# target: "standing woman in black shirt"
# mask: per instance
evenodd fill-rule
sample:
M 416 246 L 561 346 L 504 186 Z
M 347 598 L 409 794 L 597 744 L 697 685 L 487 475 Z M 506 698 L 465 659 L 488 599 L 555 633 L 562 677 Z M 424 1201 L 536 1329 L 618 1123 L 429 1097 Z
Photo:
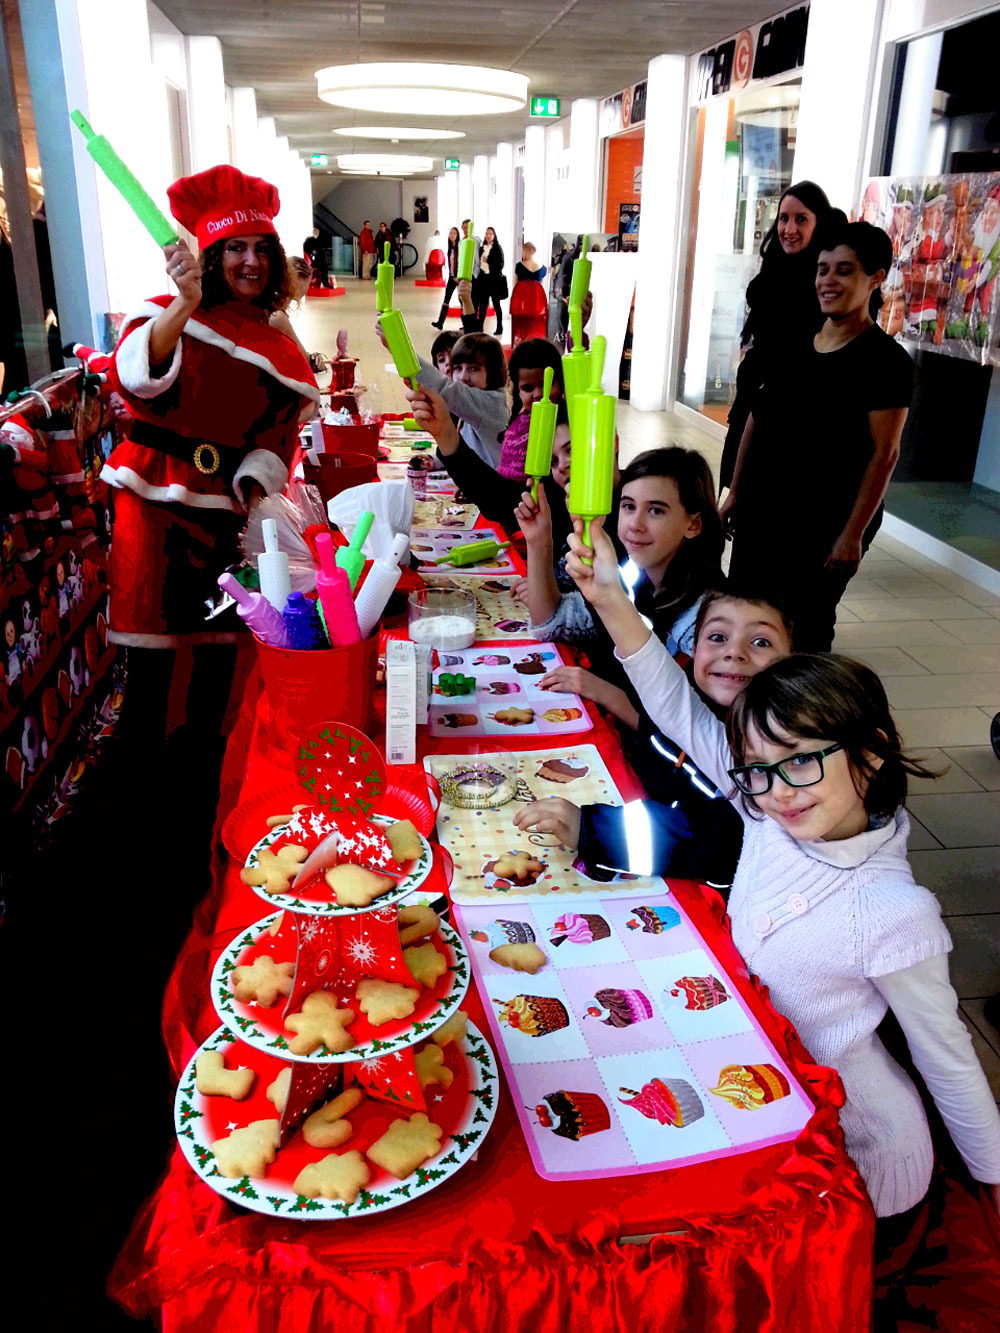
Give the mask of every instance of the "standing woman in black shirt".
M 503 250 L 492 227 L 486 227 L 483 243 L 480 249 L 480 271 L 473 281 L 473 300 L 477 317 L 484 328 L 487 311 L 492 300 L 496 318 L 495 336 L 499 338 L 502 333 L 503 316 L 500 301 L 506 297 L 508 288 L 506 277 L 503 271 L 505 260 Z
M 761 269 L 748 285 L 746 299 L 749 312 L 741 334 L 741 345 L 746 349 L 737 373 L 737 392 L 728 417 L 728 427 L 720 470 L 720 488 L 731 486 L 737 452 L 755 392 L 766 379 L 769 364 L 783 357 L 788 347 L 811 337 L 823 323 L 815 288 L 815 273 L 820 234 L 831 210 L 825 192 L 812 181 L 801 181 L 789 187 L 780 199 L 776 219 L 761 243 Z
M 827 652 L 832 645 L 837 605 L 882 522 L 884 495 L 899 455 L 899 443 L 913 391 L 913 366 L 906 352 L 873 322 L 881 302 L 880 288 L 892 261 L 892 245 L 885 231 L 864 222 L 849 223 L 843 213 L 834 209 L 821 237 L 815 285 L 825 322 L 813 338 L 774 364 L 756 397 L 742 437 L 732 485 L 720 511 L 735 541 L 729 575 L 738 581 L 762 578 L 789 603 L 800 651 Z

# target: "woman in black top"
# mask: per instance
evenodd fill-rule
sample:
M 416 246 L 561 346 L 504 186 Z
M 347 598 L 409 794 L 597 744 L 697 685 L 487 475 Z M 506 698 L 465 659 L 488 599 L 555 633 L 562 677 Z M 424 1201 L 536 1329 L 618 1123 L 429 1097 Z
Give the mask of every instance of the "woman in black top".
M 535 259 L 536 247 L 532 242 L 524 242 L 522 246 L 522 258 L 515 267 L 515 282 L 530 280 L 539 281 L 543 280 L 548 272 L 546 266 L 538 264 Z
M 781 359 L 788 347 L 807 339 L 818 330 L 823 320 L 815 290 L 815 270 L 820 232 L 831 210 L 825 191 L 809 180 L 790 186 L 780 200 L 776 220 L 761 242 L 761 268 L 747 287 L 746 300 L 749 312 L 741 334 L 741 344 L 746 350 L 737 373 L 737 393 L 728 418 L 728 427 L 720 471 L 720 488 L 731 486 L 736 457 L 754 394 L 767 377 L 767 368 L 772 359 Z
M 899 454 L 899 443 L 913 390 L 913 366 L 906 352 L 873 322 L 881 301 L 880 287 L 892 262 L 892 245 L 885 231 L 864 222 L 849 223 L 842 212 L 834 210 L 822 236 L 815 285 L 825 320 L 819 332 L 799 349 L 788 348 L 783 361 L 773 363 L 766 381 L 755 398 L 739 450 L 732 486 L 720 510 L 735 541 L 729 575 L 742 583 L 764 578 L 789 605 L 800 651 L 828 652 L 833 642 L 836 607 L 881 524 L 884 495 Z
M 447 257 L 446 268 L 448 276 L 446 290 L 437 321 L 431 321 L 433 327 L 442 330 L 447 317 L 451 298 L 457 285 L 458 251 L 460 236 L 457 226 L 449 229 L 447 241 Z
M 495 337 L 502 335 L 502 311 L 500 301 L 507 295 L 507 282 L 504 273 L 504 254 L 493 228 L 487 226 L 479 256 L 481 269 L 473 282 L 473 299 L 477 316 L 483 326 L 491 299 L 496 317 Z

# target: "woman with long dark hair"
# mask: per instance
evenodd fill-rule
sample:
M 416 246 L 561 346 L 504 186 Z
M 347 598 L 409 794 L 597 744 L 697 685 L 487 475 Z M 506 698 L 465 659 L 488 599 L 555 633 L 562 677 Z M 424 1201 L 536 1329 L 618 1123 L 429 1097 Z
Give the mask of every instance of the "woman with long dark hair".
M 486 227 L 479 254 L 480 270 L 473 282 L 473 299 L 476 315 L 482 328 L 491 300 L 497 321 L 494 336 L 499 337 L 503 330 L 503 319 L 501 300 L 506 298 L 508 288 L 506 276 L 503 271 L 505 262 L 503 250 L 492 227 Z
M 801 181 L 789 187 L 781 197 L 775 221 L 761 242 L 761 269 L 749 284 L 746 296 L 748 315 L 741 334 L 741 346 L 746 349 L 737 374 L 737 394 L 730 411 L 720 471 L 720 488 L 730 486 L 743 429 L 752 407 L 753 396 L 766 379 L 769 366 L 782 357 L 786 349 L 816 333 L 823 321 L 815 291 L 815 271 L 819 232 L 832 209 L 824 191 L 812 181 Z
M 437 321 L 431 321 L 432 326 L 439 330 L 443 329 L 450 305 L 450 301 L 458 282 L 457 272 L 458 262 L 458 251 L 460 236 L 458 228 L 453 226 L 448 232 L 446 257 L 447 283 L 446 290 Z
M 892 244 L 886 232 L 865 222 L 849 223 L 844 213 L 834 209 L 820 237 L 815 286 L 825 322 L 800 348 L 790 348 L 757 394 L 743 434 L 731 488 L 720 510 L 735 540 L 729 574 L 743 584 L 762 580 L 788 603 L 796 629 L 796 640 L 802 651 L 828 652 L 833 642 L 836 608 L 881 523 L 884 495 L 898 457 L 899 443 L 913 390 L 913 366 L 906 352 L 874 322 L 882 301 L 880 289 L 892 262 Z

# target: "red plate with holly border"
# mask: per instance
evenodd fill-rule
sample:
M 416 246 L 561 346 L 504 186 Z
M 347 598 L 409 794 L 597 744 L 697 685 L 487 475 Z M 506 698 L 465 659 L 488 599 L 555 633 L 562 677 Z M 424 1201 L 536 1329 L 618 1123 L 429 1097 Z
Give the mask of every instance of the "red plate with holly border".
M 444 957 L 449 967 L 432 988 L 423 987 L 414 1012 L 410 1016 L 373 1027 L 359 1008 L 353 993 L 332 990 L 340 1002 L 353 1008 L 357 1016 L 349 1028 L 359 1044 L 342 1054 L 331 1054 L 324 1045 L 306 1057 L 289 1052 L 282 1018 L 287 998 L 281 995 L 270 1009 L 234 998 L 230 977 L 234 967 L 251 965 L 259 955 L 269 955 L 277 963 L 294 960 L 296 949 L 294 924 L 286 917 L 276 935 L 269 932 L 280 913 L 261 919 L 239 934 L 220 956 L 214 968 L 211 983 L 212 1000 L 220 1020 L 238 1032 L 240 1040 L 268 1053 L 276 1053 L 286 1060 L 308 1063 L 343 1063 L 389 1055 L 424 1040 L 457 1010 L 468 988 L 470 976 L 468 955 L 458 933 L 445 923 L 428 939 Z
M 300 1133 L 279 1149 L 264 1178 L 229 1179 L 217 1173 L 211 1143 L 256 1120 L 276 1118 L 274 1106 L 266 1099 L 266 1088 L 276 1078 L 286 1061 L 240 1043 L 229 1029 L 221 1026 L 199 1049 L 186 1067 L 175 1097 L 174 1119 L 178 1142 L 189 1165 L 221 1198 L 265 1215 L 324 1221 L 388 1211 L 418 1198 L 444 1183 L 477 1153 L 494 1119 L 500 1080 L 493 1051 L 480 1032 L 471 1022 L 462 1048 L 452 1042 L 444 1048 L 445 1063 L 455 1076 L 449 1090 L 433 1084 L 426 1089 L 429 1119 L 444 1130 L 440 1153 L 401 1181 L 368 1162 L 372 1177 L 353 1204 L 304 1197 L 295 1192 L 293 1183 L 305 1165 L 323 1159 L 328 1150 L 310 1148 Z M 196 1060 L 204 1051 L 222 1050 L 227 1068 L 249 1067 L 257 1074 L 249 1096 L 240 1102 L 222 1096 L 204 1097 L 195 1089 Z M 359 1150 L 363 1153 L 398 1117 L 391 1106 L 366 1099 L 348 1116 L 355 1133 L 340 1151 Z

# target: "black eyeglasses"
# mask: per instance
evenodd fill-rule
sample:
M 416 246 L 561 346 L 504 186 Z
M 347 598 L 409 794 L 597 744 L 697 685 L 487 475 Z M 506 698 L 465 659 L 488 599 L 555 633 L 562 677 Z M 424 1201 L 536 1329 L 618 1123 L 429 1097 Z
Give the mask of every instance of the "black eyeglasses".
M 824 758 L 844 748 L 840 743 L 823 749 L 794 755 L 776 763 L 745 765 L 728 770 L 729 775 L 742 793 L 757 796 L 770 792 L 776 773 L 788 786 L 801 787 L 815 785 L 823 780 L 824 775 L 823 762 Z

